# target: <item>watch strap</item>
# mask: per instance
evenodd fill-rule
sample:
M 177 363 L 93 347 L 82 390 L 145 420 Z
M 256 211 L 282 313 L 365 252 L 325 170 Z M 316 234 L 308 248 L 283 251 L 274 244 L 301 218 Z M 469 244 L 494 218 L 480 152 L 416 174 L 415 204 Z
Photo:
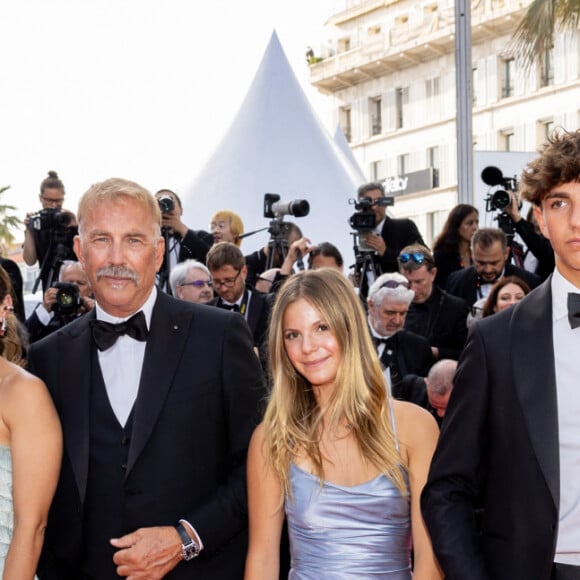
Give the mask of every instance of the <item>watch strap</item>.
M 186 530 L 182 523 L 178 523 L 175 527 L 179 535 L 182 542 L 181 551 L 182 549 L 182 556 L 185 561 L 190 560 L 198 556 L 200 551 L 200 547 L 198 543 L 193 539 L 189 535 Z

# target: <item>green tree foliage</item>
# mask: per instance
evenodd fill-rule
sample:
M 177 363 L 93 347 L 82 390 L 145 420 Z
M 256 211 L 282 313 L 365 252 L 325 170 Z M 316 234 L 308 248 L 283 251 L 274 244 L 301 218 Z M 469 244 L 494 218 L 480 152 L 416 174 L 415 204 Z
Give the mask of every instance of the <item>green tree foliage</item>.
M 13 230 L 17 229 L 22 227 L 23 223 L 17 216 L 12 213 L 18 210 L 15 206 L 2 203 L 2 195 L 8 190 L 10 186 L 5 186 L 0 188 L 0 244 L 2 247 L 7 246 L 14 241 L 14 237 Z

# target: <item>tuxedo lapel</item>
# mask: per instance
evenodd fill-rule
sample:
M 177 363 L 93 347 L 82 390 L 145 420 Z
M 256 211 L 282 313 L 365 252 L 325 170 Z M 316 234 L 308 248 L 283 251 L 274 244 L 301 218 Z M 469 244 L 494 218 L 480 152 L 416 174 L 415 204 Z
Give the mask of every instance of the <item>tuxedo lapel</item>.
M 80 318 L 76 324 L 66 326 L 58 336 L 58 354 L 64 358 L 59 366 L 57 382 L 58 387 L 57 396 L 57 402 L 63 426 L 63 434 L 67 452 L 78 488 L 81 504 L 84 503 L 87 483 L 89 463 L 89 418 L 91 374 L 91 362 L 93 358 L 93 342 L 89 324 L 95 317 L 95 310 Z
M 137 459 L 145 446 L 161 413 L 184 347 L 188 338 L 193 312 L 188 308 L 180 308 L 179 304 L 158 291 L 158 297 L 153 310 L 149 335 L 146 346 L 138 394 L 135 404 L 134 419 L 126 473 L 128 477 Z
M 250 299 L 247 320 L 248 325 L 253 335 L 255 336 L 255 331 L 258 325 L 262 312 L 264 306 L 264 302 L 261 296 L 257 295 L 256 291 L 252 291 Z
M 557 399 L 553 349 L 551 278 L 532 293 L 521 303 L 515 306 L 509 329 L 513 365 L 512 372 L 514 379 L 516 392 L 521 404 L 529 436 L 538 461 L 552 495 L 556 508 L 559 506 L 559 451 Z

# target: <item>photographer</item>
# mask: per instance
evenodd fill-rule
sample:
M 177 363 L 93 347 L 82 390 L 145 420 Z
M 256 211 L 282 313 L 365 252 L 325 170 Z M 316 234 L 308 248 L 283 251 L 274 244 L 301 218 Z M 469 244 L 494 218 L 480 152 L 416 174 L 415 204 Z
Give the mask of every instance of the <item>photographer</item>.
M 517 195 L 510 191 L 510 204 L 505 208 L 505 212 L 509 215 L 513 222 L 515 230 L 526 245 L 527 249 L 523 256 L 524 268 L 529 271 L 538 275 L 542 281 L 546 280 L 553 271 L 555 267 L 554 253 L 549 240 L 543 236 L 534 217 L 532 208 L 531 207 L 526 220 L 520 215 L 520 205 L 516 196 Z
M 77 260 L 72 248 L 74 237 L 78 231 L 75 214 L 67 210 L 62 210 L 65 194 L 64 186 L 55 171 L 48 171 L 48 177 L 41 182 L 39 198 L 43 207 L 40 212 L 27 214 L 24 221 L 26 227 L 23 248 L 23 258 L 27 265 L 32 266 L 38 261 L 40 266 L 40 272 L 39 276 L 44 292 L 51 285 L 52 281 L 58 277 L 58 271 L 63 260 Z
M 389 217 L 386 213 L 386 207 L 376 203 L 378 199 L 385 196 L 384 185 L 379 182 L 371 182 L 358 187 L 358 199 L 366 198 L 374 202 L 371 208 L 375 215 L 376 226 L 374 232 L 367 233 L 361 236 L 367 246 L 374 250 L 383 273 L 392 272 L 398 272 L 398 265 L 397 258 L 402 248 L 408 245 L 415 244 L 425 245 L 415 223 L 409 219 L 396 219 Z
M 26 321 L 26 326 L 30 336 L 30 343 L 35 342 L 57 330 L 95 307 L 95 303 L 91 296 L 91 288 L 86 274 L 81 264 L 75 261 L 67 260 L 62 263 L 59 275 L 59 281 L 45 291 L 43 297 L 43 302 L 37 306 L 35 310 Z
M 155 194 L 161 210 L 161 217 L 162 233 L 165 239 L 165 257 L 159 273 L 159 282 L 162 289 L 170 293 L 169 278 L 171 269 L 177 264 L 189 259 L 193 259 L 205 264 L 207 252 L 213 243 L 212 235 L 208 232 L 191 230 L 182 222 L 183 208 L 179 196 L 174 192 L 168 189 L 161 189 Z

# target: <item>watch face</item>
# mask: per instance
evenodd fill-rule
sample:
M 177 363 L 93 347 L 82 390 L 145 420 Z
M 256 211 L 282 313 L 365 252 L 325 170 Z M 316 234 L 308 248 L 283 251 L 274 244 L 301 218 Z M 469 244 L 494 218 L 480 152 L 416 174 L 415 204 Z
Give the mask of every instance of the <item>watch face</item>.
M 199 553 L 199 548 L 196 543 L 192 541 L 189 545 L 182 545 L 182 555 L 184 560 L 190 560 L 196 557 Z

